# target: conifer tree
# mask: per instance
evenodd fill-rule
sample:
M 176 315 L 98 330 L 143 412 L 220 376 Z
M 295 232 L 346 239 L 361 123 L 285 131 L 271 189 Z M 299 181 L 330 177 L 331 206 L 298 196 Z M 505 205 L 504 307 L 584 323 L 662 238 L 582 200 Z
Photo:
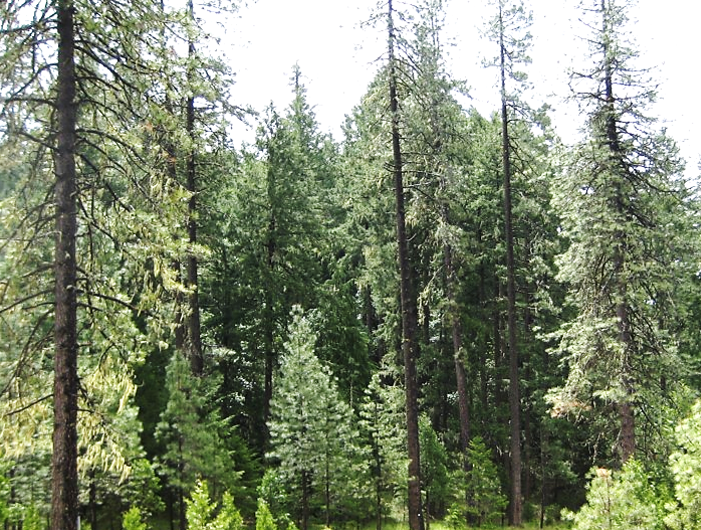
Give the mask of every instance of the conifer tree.
M 398 84 L 399 72 L 397 55 L 398 37 L 395 21 L 397 14 L 394 10 L 392 0 L 387 3 L 388 52 L 387 61 L 390 116 L 391 120 L 392 170 L 395 195 L 396 234 L 400 287 L 401 341 L 404 364 L 404 381 L 406 393 L 407 428 L 407 441 L 409 461 L 408 493 L 409 523 L 411 530 L 423 530 L 424 526 L 421 501 L 421 476 L 419 439 L 418 384 L 416 370 L 416 365 L 419 352 L 417 332 L 418 318 L 417 302 L 409 251 L 409 237 L 407 233 L 404 182 L 404 169 L 401 135 L 402 124 L 399 103 Z
M 376 524 L 377 530 L 381 530 L 384 517 L 388 506 L 398 498 L 404 501 L 403 491 L 406 480 L 406 430 L 404 424 L 405 396 L 399 385 L 386 385 L 381 382 L 383 378 L 381 373 L 375 373 L 365 391 L 365 395 L 360 407 L 360 432 L 369 447 L 368 455 L 371 479 L 373 483 Z M 389 375 L 385 374 L 385 378 L 389 379 Z
M 510 475 L 511 489 L 509 517 L 510 524 L 517 526 L 522 525 L 522 509 L 521 402 L 519 370 L 520 359 L 517 326 L 516 287 L 516 264 L 514 254 L 515 238 L 513 225 L 514 215 L 512 186 L 514 167 L 512 160 L 516 148 L 515 144 L 514 123 L 522 105 L 519 104 L 516 88 L 510 86 L 512 81 L 521 82 L 525 80 L 525 74 L 517 70 L 519 64 L 529 62 L 527 51 L 530 35 L 527 31 L 530 21 L 530 17 L 521 1 L 511 2 L 504 0 L 499 0 L 496 4 L 497 13 L 490 28 L 491 37 L 498 44 L 499 50 L 498 58 L 495 62 L 499 69 L 499 81 L 501 101 L 501 127 L 504 221 L 504 240 L 506 252 L 506 267 L 508 350 L 509 379 L 510 439 Z
M 359 450 L 356 445 L 357 433 L 353 426 L 353 413 L 349 406 L 340 396 L 329 369 L 319 361 L 314 352 L 316 337 L 307 318 L 296 307 L 290 329 L 290 335 L 271 405 L 270 437 L 271 449 L 269 456 L 279 463 L 280 471 L 288 489 L 299 499 L 299 519 L 302 530 L 308 528 L 314 492 L 320 495 L 324 509 L 326 525 L 331 524 L 331 518 L 345 499 L 353 495 L 362 496 L 361 486 L 365 474 L 362 462 L 358 462 Z
M 675 324 L 675 306 L 671 297 L 674 285 L 684 270 L 682 234 L 686 234 L 685 185 L 681 177 L 682 168 L 674 142 L 654 127 L 654 120 L 644 114 L 655 97 L 653 86 L 646 80 L 647 72 L 636 67 L 637 53 L 627 37 L 627 16 L 632 4 L 621 0 L 599 0 L 581 5 L 591 33 L 591 66 L 572 75 L 573 94 L 586 114 L 586 140 L 576 146 L 556 189 L 555 203 L 561 215 L 564 236 L 569 239 L 569 249 L 559 258 L 560 278 L 570 286 L 570 302 L 577 314 L 560 328 L 558 352 L 563 355 L 569 371 L 565 386 L 551 394 L 555 413 L 591 414 L 608 417 L 607 429 L 614 434 L 615 458 L 622 464 L 637 454 L 640 439 L 654 440 L 654 415 L 645 411 L 656 402 L 670 398 L 670 389 L 684 371 L 668 330 Z M 651 435 L 640 437 L 642 431 Z

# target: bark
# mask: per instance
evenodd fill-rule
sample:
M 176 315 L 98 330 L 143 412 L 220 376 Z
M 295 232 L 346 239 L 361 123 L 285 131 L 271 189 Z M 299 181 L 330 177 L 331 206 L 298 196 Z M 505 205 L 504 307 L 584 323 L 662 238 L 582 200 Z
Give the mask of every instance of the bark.
M 619 329 L 619 340 L 623 346 L 623 357 L 619 375 L 626 395 L 618 405 L 620 420 L 620 432 L 618 442 L 618 450 L 622 464 L 634 456 L 636 444 L 634 411 L 632 403 L 634 391 L 629 357 L 632 350 L 632 340 L 628 315 L 627 296 L 627 288 L 623 273 L 625 265 L 625 236 L 620 232 L 616 237 L 616 244 L 614 252 L 614 261 L 615 287 L 618 300 L 615 310 Z M 616 172 L 622 164 L 622 151 L 618 134 L 615 110 L 615 97 L 613 91 L 613 60 L 606 35 L 611 31 L 609 27 L 606 0 L 600 0 L 603 19 L 603 40 L 604 68 L 606 143 Z M 625 198 L 620 181 L 614 183 L 614 207 L 620 218 L 624 216 L 623 202 Z M 617 175 L 613 178 L 621 178 Z
M 507 285 L 507 311 L 508 333 L 509 368 L 510 449 L 511 457 L 510 475 L 511 481 L 511 493 L 509 515 L 509 521 L 511 525 L 518 526 L 522 525 L 521 456 L 520 431 L 520 420 L 519 358 L 517 344 L 516 321 L 514 242 L 512 222 L 511 166 L 510 161 L 510 143 L 506 94 L 506 52 L 504 42 L 504 29 L 501 5 L 499 11 L 500 35 L 501 110 L 502 126 L 502 160 L 504 183 L 504 201 Z
M 76 260 L 77 196 L 75 151 L 76 147 L 76 123 L 77 115 L 74 16 L 74 8 L 71 0 L 57 0 L 58 57 L 58 73 L 56 109 L 57 123 L 57 148 L 55 154 L 55 199 L 56 215 L 55 272 L 55 313 L 54 332 L 55 354 L 54 391 L 54 417 L 53 438 L 51 526 L 53 530 L 73 530 L 77 528 L 78 510 L 77 431 L 78 391 L 79 384 L 77 369 L 78 344 L 77 331 L 77 265 Z
M 275 316 L 273 305 L 272 279 L 275 267 L 276 241 L 275 237 L 276 225 L 276 221 L 273 213 L 268 228 L 268 241 L 266 242 L 267 254 L 267 263 L 269 279 L 265 292 L 265 320 L 267 326 L 265 330 L 264 375 L 264 385 L 263 422 L 265 426 L 264 439 L 266 448 L 269 441 L 269 434 L 267 426 L 270 418 L 270 411 L 273 389 L 273 374 L 276 357 L 274 336 Z
M 416 370 L 416 360 L 418 356 L 418 344 L 416 336 L 418 316 L 417 311 L 417 302 L 413 292 L 411 268 L 406 230 L 403 179 L 403 167 L 400 134 L 400 120 L 398 107 L 396 61 L 394 53 L 395 40 L 394 15 L 392 0 L 388 1 L 388 26 L 389 94 L 390 100 L 394 181 L 395 191 L 397 237 L 400 278 L 400 290 L 402 330 L 402 350 L 404 359 L 406 400 L 409 471 L 408 491 L 409 523 L 410 530 L 423 530 L 424 526 L 422 511 L 419 444 L 418 409 L 418 388 Z
M 198 284 L 198 261 L 193 249 L 197 242 L 197 184 L 195 140 L 195 96 L 192 92 L 188 97 L 186 105 L 186 128 L 190 141 L 190 146 L 187 161 L 187 188 L 191 195 L 188 204 L 188 232 L 190 247 L 190 252 L 187 259 L 187 278 L 190 291 L 189 298 L 189 313 L 187 319 L 188 342 L 191 371 L 196 376 L 203 376 L 204 362 L 202 349 Z M 191 39 L 188 44 L 188 56 L 190 60 L 194 61 L 195 49 L 194 43 Z M 194 6 L 192 0 L 188 0 L 189 17 L 194 21 Z M 193 74 L 189 71 L 190 90 L 192 91 Z

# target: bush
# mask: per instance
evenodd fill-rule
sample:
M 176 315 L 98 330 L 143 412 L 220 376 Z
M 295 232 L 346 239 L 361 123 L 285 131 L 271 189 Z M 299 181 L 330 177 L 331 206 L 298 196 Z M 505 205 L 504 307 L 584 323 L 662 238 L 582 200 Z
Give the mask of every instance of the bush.
M 128 511 L 123 514 L 122 525 L 124 530 L 146 530 L 147 526 L 141 519 L 141 512 L 139 508 L 133 505 Z
M 563 515 L 574 522 L 573 530 L 598 530 L 604 528 L 614 528 L 618 530 L 652 530 L 664 528 L 662 521 L 662 508 L 648 479 L 640 463 L 633 459 L 625 464 L 621 472 L 616 473 L 604 468 L 595 468 L 592 472 L 592 479 L 587 488 L 587 501 L 577 514 L 565 510 Z
M 216 503 L 210 503 L 208 490 L 206 482 L 200 480 L 197 483 L 190 500 L 186 501 L 187 505 L 186 515 L 189 530 L 243 530 L 243 520 L 239 512 L 234 505 L 233 499 L 228 492 L 224 493 L 219 513 L 214 517 L 213 515 L 217 507 Z

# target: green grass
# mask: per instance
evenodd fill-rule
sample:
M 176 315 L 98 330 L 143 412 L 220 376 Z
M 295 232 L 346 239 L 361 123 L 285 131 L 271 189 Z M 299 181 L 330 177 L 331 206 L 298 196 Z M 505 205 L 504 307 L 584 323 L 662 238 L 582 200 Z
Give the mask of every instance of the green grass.
M 382 526 L 382 530 L 409 530 L 408 523 L 388 520 L 384 520 Z M 443 521 L 442 521 L 430 521 L 429 530 L 457 530 Z M 553 525 L 545 525 L 543 530 L 569 530 L 572 526 L 564 521 Z M 539 523 L 535 522 L 526 523 L 520 528 L 524 530 L 540 530 Z M 505 529 L 512 528 L 507 526 L 493 525 L 487 525 L 480 527 L 483 530 Z M 374 521 L 361 526 L 359 530 L 376 530 L 376 525 Z M 479 527 L 463 527 L 462 530 L 471 530 Z
M 388 521 L 382 521 L 382 530 L 409 530 L 409 524 L 395 521 Z M 443 521 L 442 521 L 430 521 L 429 530 L 457 530 Z M 570 523 L 562 522 L 551 525 L 544 525 L 543 530 L 569 530 L 571 527 Z M 497 525 L 485 525 L 480 527 L 473 526 L 463 527 L 463 530 L 470 530 L 474 528 L 481 528 L 482 530 L 507 529 L 512 527 Z M 520 528 L 524 530 L 541 530 L 538 521 L 528 523 L 524 523 Z M 373 520 L 360 527 L 360 530 L 375 530 L 378 528 Z

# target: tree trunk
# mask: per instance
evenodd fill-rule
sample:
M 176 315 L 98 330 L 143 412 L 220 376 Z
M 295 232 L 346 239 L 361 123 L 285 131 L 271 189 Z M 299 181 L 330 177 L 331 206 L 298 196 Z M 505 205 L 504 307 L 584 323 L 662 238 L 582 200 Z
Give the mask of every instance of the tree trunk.
M 275 320 L 273 289 L 273 276 L 275 265 L 276 243 L 275 235 L 276 225 L 276 220 L 273 212 L 268 227 L 268 241 L 266 242 L 268 283 L 265 286 L 265 312 L 264 310 L 266 328 L 264 333 L 265 337 L 264 352 L 264 392 L 263 401 L 264 444 L 266 448 L 269 441 L 269 431 L 267 426 L 270 418 L 270 410 L 273 391 L 273 374 L 276 357 L 274 336 Z
M 302 471 L 301 477 L 302 485 L 301 483 L 302 497 L 301 501 L 302 503 L 302 509 L 301 530 L 308 530 L 309 510 L 309 477 L 307 471 Z
M 418 356 L 418 343 L 416 338 L 417 320 L 417 303 L 413 291 L 412 278 L 406 230 L 403 179 L 403 168 L 400 138 L 400 121 L 398 105 L 395 52 L 394 48 L 395 34 L 392 0 L 388 1 L 389 90 L 391 117 L 394 180 L 395 188 L 398 255 L 400 278 L 401 317 L 402 325 L 402 349 L 404 358 L 409 469 L 408 493 L 409 525 L 411 530 L 423 530 L 424 526 L 422 514 L 418 412 L 418 388 L 416 370 L 416 360 Z
M 627 294 L 627 287 L 622 275 L 625 264 L 625 239 L 622 233 L 616 237 L 616 245 L 614 258 L 615 290 L 619 301 L 616 306 L 616 316 L 618 321 L 619 333 L 618 340 L 622 343 L 624 352 L 619 375 L 626 395 L 618 405 L 618 409 L 621 423 L 618 444 L 618 450 L 622 464 L 632 458 L 635 452 L 636 443 L 635 434 L 635 422 L 632 398 L 634 391 L 629 358 L 632 342 L 628 315 Z M 606 139 L 608 149 L 615 169 L 619 166 L 619 162 L 621 158 L 621 147 L 618 134 L 615 110 L 615 98 L 613 92 L 613 68 L 610 48 L 606 37 L 609 33 L 608 11 L 606 5 L 606 0 L 601 0 L 601 7 L 603 19 L 603 39 L 605 95 L 606 99 L 605 107 Z M 624 194 L 619 180 L 615 181 L 614 207 L 619 217 L 623 217 L 624 213 L 623 209 Z
M 186 128 L 190 143 L 187 161 L 187 188 L 191 195 L 188 204 L 188 232 L 190 248 L 187 260 L 187 283 L 190 290 L 189 299 L 189 312 L 187 320 L 189 355 L 192 373 L 196 376 L 204 375 L 204 363 L 201 339 L 200 310 L 199 305 L 198 262 L 194 248 L 197 242 L 197 194 L 195 132 L 195 93 L 189 93 L 186 105 Z M 188 57 L 191 62 L 195 60 L 195 48 L 194 43 L 191 39 L 188 43 Z M 189 18 L 194 21 L 194 7 L 193 0 L 188 0 Z M 193 76 L 191 71 L 188 71 L 189 91 L 193 90 Z
M 79 383 L 77 369 L 78 346 L 77 327 L 77 268 L 76 257 L 77 201 L 76 166 L 75 160 L 77 115 L 74 16 L 74 8 L 72 0 L 57 0 L 58 58 L 58 72 L 56 110 L 57 120 L 55 166 L 56 241 L 55 246 L 55 314 L 54 331 L 55 353 L 54 392 L 54 418 L 53 437 L 51 526 L 53 530 L 76 530 L 78 521 L 77 427 L 78 393 Z
M 514 526 L 520 526 L 522 522 L 521 459 L 520 425 L 519 359 L 517 346 L 516 319 L 514 241 L 512 219 L 510 143 L 506 94 L 506 82 L 504 32 L 501 3 L 499 9 L 501 96 L 502 140 L 502 160 L 504 183 L 504 200 L 507 288 L 507 311 L 508 333 L 509 368 L 510 449 L 511 459 L 510 473 L 511 477 L 511 492 L 509 516 L 509 523 Z

